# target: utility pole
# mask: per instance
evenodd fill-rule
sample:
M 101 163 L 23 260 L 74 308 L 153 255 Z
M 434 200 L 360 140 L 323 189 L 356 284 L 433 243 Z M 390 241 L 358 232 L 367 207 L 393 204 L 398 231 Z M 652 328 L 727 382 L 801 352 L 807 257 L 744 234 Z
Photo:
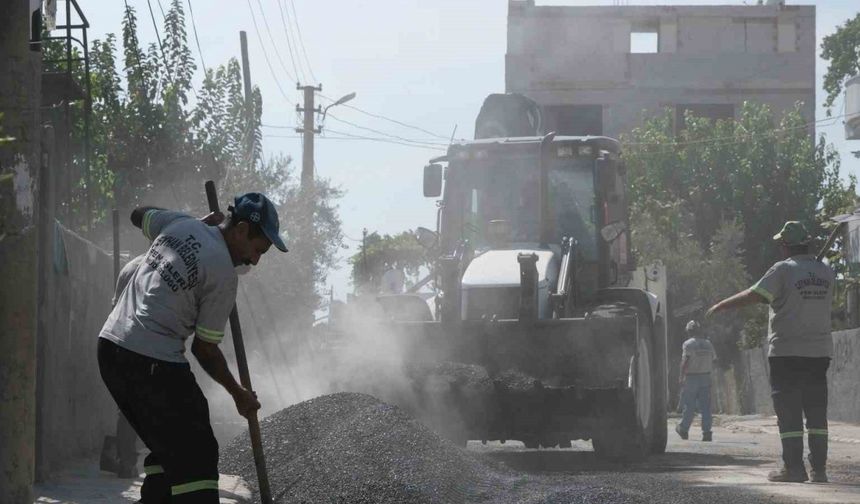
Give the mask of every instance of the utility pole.
M 301 234 L 303 243 L 298 249 L 298 261 L 300 265 L 301 276 L 299 281 L 301 291 L 313 296 L 314 292 L 314 254 L 312 250 L 315 232 L 313 219 L 315 204 L 314 177 L 314 143 L 315 135 L 320 133 L 319 129 L 314 127 L 314 113 L 320 113 L 320 108 L 314 106 L 315 91 L 321 91 L 323 86 L 302 86 L 297 83 L 297 89 L 303 91 L 304 107 L 296 106 L 296 111 L 303 113 L 303 128 L 296 128 L 296 132 L 303 134 L 303 152 L 299 199 L 300 203 L 300 210 L 303 214 L 300 223 Z M 299 323 L 303 327 L 309 329 L 313 323 L 313 310 L 309 310 L 307 317 Z
M 302 86 L 297 83 L 297 89 L 303 91 L 304 97 L 304 108 L 296 106 L 297 112 L 303 112 L 303 127 L 295 130 L 303 135 L 303 154 L 301 178 L 301 190 L 306 193 L 313 187 L 314 179 L 314 135 L 320 133 L 319 129 L 314 127 L 314 113 L 321 113 L 320 107 L 314 107 L 314 95 L 315 91 L 322 91 L 322 85 L 316 86 Z
M 250 73 L 247 39 L 246 31 L 240 31 L 240 39 L 242 63 L 243 81 L 246 115 L 246 124 L 250 124 L 254 115 Z M 246 131 L 247 138 L 246 153 L 246 157 L 249 164 L 249 168 L 253 169 L 253 162 L 254 136 L 250 131 Z
M 0 75 L 0 110 L 3 114 L 1 137 L 14 138 L 0 140 L 4 144 L 0 152 L 0 166 L 5 170 L 0 180 L 0 319 L 3 334 L 0 338 L 0 426 L 0 501 L 12 504 L 33 503 L 32 485 L 35 473 L 37 316 L 39 267 L 39 219 L 43 204 L 39 190 L 43 159 L 40 109 L 41 87 L 41 52 L 30 48 L 32 20 L 42 19 L 39 9 L 30 10 L 35 2 L 14 1 L 0 3 L 0 58 L 4 68 Z

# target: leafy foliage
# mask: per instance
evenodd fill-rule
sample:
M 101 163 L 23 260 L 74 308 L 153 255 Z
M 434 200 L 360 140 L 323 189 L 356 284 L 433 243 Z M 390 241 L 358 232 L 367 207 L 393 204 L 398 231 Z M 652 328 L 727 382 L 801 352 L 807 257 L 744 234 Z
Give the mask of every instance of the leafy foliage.
M 747 286 L 781 256 L 771 238 L 786 220 L 803 221 L 820 243 L 827 237 L 827 218 L 854 203 L 856 183 L 852 176 L 846 184 L 840 179 L 838 156 L 823 140 L 815 144 L 797 106 L 776 120 L 767 106 L 745 103 L 734 120 L 711 120 L 687 114 L 677 132 L 671 111 L 649 118 L 626 139 L 625 159 L 630 187 L 633 239 L 639 259 L 645 262 L 662 258 L 671 273 L 670 295 L 689 304 L 696 301 L 704 307 Z M 728 323 L 739 331 L 741 319 L 736 317 Z M 760 325 L 746 328 L 761 335 Z
M 415 283 L 424 268 L 428 268 L 432 263 L 433 259 L 428 251 L 418 241 L 416 234 L 408 230 L 394 235 L 380 235 L 376 232 L 367 235 L 364 245 L 361 250 L 350 258 L 353 284 L 357 287 L 375 291 L 379 289 L 382 276 L 389 268 L 402 268 L 407 278 L 407 282 Z
M 278 207 L 284 233 L 292 249 L 305 248 L 312 256 L 313 271 L 299 272 L 299 261 L 282 256 L 276 261 L 263 261 L 260 275 L 276 288 L 270 298 L 284 303 L 293 318 L 311 318 L 321 299 L 318 292 L 334 262 L 335 251 L 342 246 L 341 223 L 336 202 L 343 192 L 326 180 L 317 180 L 313 202 L 300 199 L 297 178 L 293 176 L 291 158 L 280 154 L 264 159 L 261 139 L 262 96 L 258 87 L 251 89 L 249 101 L 245 99 L 241 68 L 236 58 L 206 72 L 199 90 L 192 87 L 196 65 L 187 41 L 182 0 L 171 0 L 164 22 L 161 47 L 154 43 L 142 48 L 138 36 L 138 20 L 134 8 L 127 6 L 122 19 L 121 50 L 113 33 L 91 43 L 90 80 L 92 92 L 90 188 L 82 175 L 68 206 L 78 212 L 77 223 L 94 222 L 94 228 L 107 236 L 109 209 L 116 206 L 123 216 L 142 204 L 177 209 L 201 216 L 209 211 L 203 194 L 204 180 L 215 180 L 223 201 L 229 196 L 256 190 L 267 194 Z M 72 105 L 73 163 L 83 174 L 83 105 Z M 64 47 L 54 42 L 46 44 L 45 59 L 62 59 Z M 86 206 L 81 204 L 88 195 L 93 201 L 94 215 L 84 215 Z M 81 64 L 71 69 L 78 82 L 85 82 Z M 309 275 L 310 283 L 290 281 L 302 274 Z M 125 247 L 138 238 L 122 237 Z M 98 240 L 98 233 L 90 230 L 90 236 Z M 59 63 L 57 70 L 65 70 L 64 63 Z M 304 223 L 299 215 L 309 216 Z
M 837 96 L 841 93 L 846 79 L 860 74 L 860 12 L 854 18 L 849 20 L 843 25 L 838 27 L 835 33 L 824 37 L 821 46 L 823 59 L 830 61 L 827 72 L 824 77 L 824 88 L 828 94 L 824 104 L 828 109 L 828 114 Z

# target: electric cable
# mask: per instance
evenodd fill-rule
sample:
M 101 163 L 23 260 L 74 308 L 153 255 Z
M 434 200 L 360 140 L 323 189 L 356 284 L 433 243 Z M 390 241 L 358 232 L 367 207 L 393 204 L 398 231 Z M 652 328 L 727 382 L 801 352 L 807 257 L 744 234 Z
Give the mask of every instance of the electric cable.
M 196 43 L 198 49 L 198 53 L 200 57 L 201 65 L 204 71 L 204 77 L 208 72 L 203 56 L 201 45 L 199 39 L 195 20 L 194 16 L 193 11 L 191 0 L 187 0 L 188 7 L 193 29 L 193 31 Z
M 398 125 L 423 132 L 437 138 L 447 141 L 450 140 L 448 136 L 438 134 L 418 126 L 416 126 L 379 114 L 373 113 L 348 104 L 343 104 L 340 106 L 351 109 L 371 117 L 391 122 Z M 337 101 L 321 93 L 316 93 L 321 97 L 332 102 Z
M 383 138 L 362 136 L 358 135 L 339 133 L 345 136 L 327 136 L 323 135 L 316 138 L 326 140 L 354 140 L 369 141 L 402 145 L 417 148 L 441 151 L 447 151 L 444 148 L 418 144 L 402 142 L 395 140 Z M 294 139 L 303 140 L 303 135 L 282 135 L 264 134 L 263 138 L 273 138 Z
M 282 96 L 286 102 L 292 105 L 295 104 L 286 94 L 274 70 L 268 55 L 259 30 L 254 12 L 250 2 L 250 0 L 247 0 L 248 5 L 257 37 L 261 45 L 261 49 L 268 68 L 273 79 Z
M 441 143 L 434 141 L 427 141 L 412 139 L 388 133 L 378 130 L 360 125 L 340 118 L 332 114 L 328 114 L 329 117 L 337 121 L 354 127 L 360 129 L 385 136 L 404 141 L 416 143 L 420 143 L 446 146 L 450 143 Z
M 261 0 L 257 0 L 257 3 L 260 9 L 261 15 L 263 19 L 264 26 L 277 58 L 286 74 L 290 77 L 295 81 L 298 82 L 298 77 L 291 74 L 284 63 L 277 45 L 275 42 L 270 29 L 265 11 L 263 6 Z M 249 2 L 249 8 L 251 8 L 250 1 Z
M 304 43 L 295 7 L 294 1 L 290 0 L 291 7 L 293 12 L 293 16 L 292 18 L 295 25 L 299 41 L 304 57 L 308 70 L 314 82 L 318 82 L 312 69 L 309 59 L 307 55 L 306 47 Z M 282 0 L 285 2 L 287 0 Z
M 151 19 L 162 58 L 168 78 L 172 85 L 175 87 L 175 82 L 173 79 L 167 59 L 165 54 L 160 36 L 152 7 L 150 0 L 147 0 L 147 4 L 148 6 Z
M 439 144 L 422 142 L 405 139 L 392 139 L 388 138 L 372 137 L 364 135 L 358 135 L 353 133 L 329 129 L 323 131 L 329 131 L 336 134 L 353 138 L 368 139 L 370 140 L 387 141 L 404 144 L 431 147 L 438 150 L 443 150 L 447 151 L 447 144 Z M 321 137 L 325 137 L 324 133 Z
M 297 68 L 293 48 L 293 43 L 291 35 L 291 31 L 286 20 L 284 9 L 280 0 L 276 0 L 277 2 L 281 20 L 287 42 L 288 49 L 293 68 L 296 75 L 298 77 L 300 72 L 303 81 L 307 80 L 301 65 Z

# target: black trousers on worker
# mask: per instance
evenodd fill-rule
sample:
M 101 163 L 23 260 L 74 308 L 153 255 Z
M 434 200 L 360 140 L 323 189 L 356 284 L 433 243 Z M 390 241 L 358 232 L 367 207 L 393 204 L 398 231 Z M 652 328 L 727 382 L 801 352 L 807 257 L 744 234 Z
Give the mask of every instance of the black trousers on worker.
M 813 469 L 824 469 L 826 465 L 828 445 L 827 403 L 828 399 L 827 379 L 826 375 L 830 362 L 830 358 L 784 357 L 769 357 L 770 378 L 774 408 L 777 415 L 785 466 L 790 469 L 804 469 L 803 456 L 804 415 L 806 419 L 810 463 Z
M 102 379 L 122 412 L 141 439 L 151 451 L 144 463 L 146 476 L 141 491 L 141 501 L 145 504 L 218 504 L 218 446 L 209 421 L 208 404 L 187 364 L 167 362 L 147 357 L 125 349 L 101 337 L 98 344 L 98 360 Z

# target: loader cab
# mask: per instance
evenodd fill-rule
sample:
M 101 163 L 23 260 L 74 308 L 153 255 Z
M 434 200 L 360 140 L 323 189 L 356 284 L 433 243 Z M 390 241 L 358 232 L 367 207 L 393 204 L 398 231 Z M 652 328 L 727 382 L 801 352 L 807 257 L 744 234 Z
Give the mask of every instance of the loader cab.
M 624 170 L 618 159 L 620 148 L 617 141 L 603 137 L 556 137 L 542 150 L 540 137 L 478 140 L 451 146 L 447 156 L 435 160 L 425 171 L 425 195 L 435 192 L 437 177 L 444 178 L 438 225 L 442 251 L 453 251 L 467 243 L 475 254 L 502 249 L 551 250 L 557 257 L 561 252 L 563 238 L 570 237 L 576 240 L 577 288 L 585 297 L 601 288 L 623 282 L 630 265 L 624 175 Z M 546 166 L 547 186 L 545 198 L 548 211 L 542 217 L 541 162 Z M 544 226 L 549 239 L 541 240 Z M 448 161 L 444 172 L 438 163 Z

